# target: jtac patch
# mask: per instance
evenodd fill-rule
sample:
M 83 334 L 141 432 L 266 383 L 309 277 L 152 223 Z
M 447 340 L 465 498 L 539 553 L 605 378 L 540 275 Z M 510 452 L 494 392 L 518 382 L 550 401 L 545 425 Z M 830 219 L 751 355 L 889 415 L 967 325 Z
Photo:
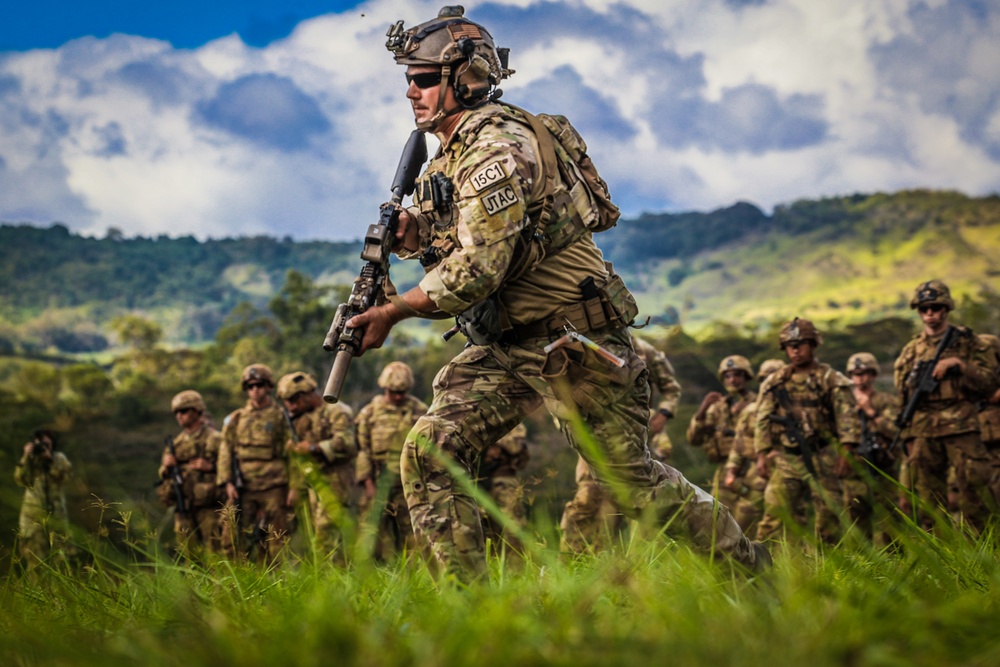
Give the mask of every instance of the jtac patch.
M 492 216 L 509 207 L 518 202 L 518 199 L 511 185 L 507 185 L 494 192 L 480 198 L 480 201 L 487 215 Z
M 492 185 L 508 177 L 503 165 L 500 161 L 496 161 L 487 165 L 472 176 L 470 180 L 472 185 L 476 192 L 480 192 Z

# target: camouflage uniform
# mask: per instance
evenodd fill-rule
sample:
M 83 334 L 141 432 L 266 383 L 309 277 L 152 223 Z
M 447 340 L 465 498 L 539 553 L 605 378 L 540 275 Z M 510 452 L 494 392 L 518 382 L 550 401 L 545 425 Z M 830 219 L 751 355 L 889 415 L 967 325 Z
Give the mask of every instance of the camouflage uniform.
M 574 498 L 567 503 L 560 523 L 561 533 L 560 550 L 564 553 L 596 552 L 607 548 L 624 524 L 624 515 L 618 508 L 612 493 L 596 480 L 595 476 L 583 457 L 579 457 L 575 472 L 577 488 Z M 680 400 L 681 388 L 675 377 L 675 371 L 665 354 L 643 339 L 632 335 L 632 340 L 636 353 L 644 362 L 649 373 L 650 384 L 658 390 L 660 397 L 657 409 L 669 418 L 673 416 Z M 665 429 L 649 443 L 656 448 L 654 454 L 662 460 L 668 459 L 672 448 Z
M 756 535 L 757 524 L 763 513 L 763 496 L 767 481 L 757 470 L 754 444 L 757 404 L 757 396 L 753 395 L 753 399 L 738 415 L 732 447 L 724 465 L 724 474 L 732 474 L 735 480 L 733 485 L 737 498 L 733 511 L 734 517 L 746 535 Z M 782 361 L 773 359 L 764 362 L 759 369 L 757 380 L 761 383 L 771 374 L 785 365 Z
M 702 415 L 700 410 L 693 415 L 687 431 L 688 443 L 694 447 L 703 447 L 710 462 L 716 465 L 712 483 L 712 494 L 734 513 L 740 495 L 735 490 L 724 487 L 725 466 L 735 441 L 737 422 L 741 413 L 755 398 L 754 392 L 745 387 L 738 391 L 731 391 L 722 399 L 711 404 Z M 735 355 L 724 359 L 719 371 L 720 381 L 725 370 L 741 370 L 747 374 L 747 380 L 752 382 L 753 376 L 752 368 L 745 358 Z
M 376 554 L 379 559 L 386 560 L 394 553 L 399 553 L 404 549 L 413 550 L 415 545 L 412 523 L 403 489 L 403 482 L 400 475 L 400 458 L 407 435 L 416 422 L 427 410 L 426 404 L 414 396 L 408 394 L 403 405 L 394 405 L 382 395 L 378 395 L 359 411 L 356 420 L 358 451 L 356 478 L 357 484 L 371 478 L 379 489 L 379 494 L 388 493 L 385 508 L 379 521 Z
M 705 550 L 713 549 L 753 565 L 760 551 L 745 538 L 727 511 L 718 512 L 715 500 L 686 481 L 681 474 L 651 459 L 646 443 L 649 403 L 648 371 L 634 351 L 627 328 L 638 311 L 623 282 L 605 264 L 590 231 L 613 225 L 618 213 L 609 209 L 605 186 L 593 170 L 582 139 L 560 119 L 535 117 L 498 102 L 492 88 L 511 72 L 503 66 L 489 33 L 452 7 L 435 19 L 404 32 L 401 21 L 391 28 L 387 45 L 400 65 L 439 67 L 442 74 L 437 116 L 424 121 L 422 111 L 415 112 L 422 129 L 441 129 L 441 118 L 449 118 L 439 151 L 418 181 L 410 220 L 418 232 L 417 249 L 401 256 L 419 256 L 427 272 L 419 284 L 420 292 L 444 314 L 458 315 L 475 306 L 466 319 L 466 330 L 475 341 L 436 374 L 432 406 L 407 437 L 402 460 L 404 488 L 417 535 L 428 541 L 445 574 L 467 580 L 485 574 L 484 540 L 477 505 L 443 462 L 445 458 L 471 474 L 482 452 L 542 404 L 560 421 L 564 433 L 602 479 L 623 486 L 621 509 L 635 516 L 650 507 L 664 523 L 680 513 L 673 526 L 683 526 Z M 625 362 L 615 366 L 583 343 L 562 336 L 572 329 Z M 464 102 L 459 115 L 449 115 L 444 106 L 448 87 Z M 539 126 L 547 122 L 558 127 L 559 137 Z M 487 332 L 473 331 L 475 322 L 489 324 Z M 418 315 L 393 302 L 405 315 Z M 560 339 L 560 347 L 542 349 Z
M 18 532 L 19 553 L 29 568 L 53 554 L 64 556 L 67 550 L 68 519 L 64 489 L 71 471 L 71 464 L 63 452 L 53 451 L 51 461 L 28 454 L 23 455 L 16 465 L 14 475 L 17 485 L 25 488 L 19 519 Z
M 799 511 L 803 497 L 810 496 L 815 512 L 815 533 L 824 542 L 835 543 L 841 533 L 838 511 L 842 508 L 843 490 L 835 469 L 844 449 L 856 446 L 860 439 L 859 424 L 850 380 L 826 364 L 815 362 L 806 370 L 789 365 L 767 377 L 760 389 L 757 405 L 754 444 L 758 456 L 777 450 L 774 469 L 765 489 L 764 514 L 758 526 L 757 539 L 772 539 L 781 535 L 788 518 L 804 526 L 806 518 Z M 782 330 L 782 346 L 793 341 L 812 341 L 817 345 L 822 341 L 811 322 L 797 318 L 785 324 Z M 810 474 L 803 452 L 789 438 L 786 427 L 774 421 L 771 417 L 790 418 L 798 423 L 814 452 L 811 462 L 816 474 Z M 789 406 L 781 406 L 777 395 L 783 389 L 788 392 Z M 809 335 L 798 333 L 800 328 Z
M 322 551 L 329 553 L 335 551 L 342 540 L 339 524 L 353 511 L 356 505 L 355 465 L 357 454 L 352 409 L 344 403 L 326 404 L 294 417 L 293 424 L 299 440 L 315 444 L 316 448 L 303 463 L 305 480 L 308 484 L 308 495 L 313 527 Z
M 238 535 L 233 534 L 232 526 L 227 521 L 223 522 L 223 545 L 228 555 L 232 556 L 239 551 L 245 553 L 253 548 L 259 560 L 274 559 L 287 541 L 291 525 L 286 501 L 290 485 L 302 486 L 298 479 L 291 479 L 286 444 L 291 436 L 284 413 L 273 400 L 265 408 L 257 409 L 249 402 L 226 417 L 223 427 L 223 442 L 219 452 L 217 484 L 235 483 L 233 466 L 238 464 L 245 487 L 241 490 L 238 517 Z
M 194 543 L 201 545 L 210 552 L 221 552 L 221 535 L 220 512 L 223 496 L 216 485 L 217 469 L 206 471 L 196 470 L 189 467 L 192 460 L 200 458 L 217 463 L 223 435 L 211 427 L 203 423 L 195 433 L 184 431 L 173 438 L 174 450 L 183 481 L 183 493 L 189 511 L 185 513 L 174 511 L 174 531 L 178 541 L 178 549 L 187 555 Z M 164 485 L 172 485 L 169 469 L 161 465 L 159 473 Z M 169 453 L 169 448 L 165 448 L 164 454 Z M 168 497 L 173 500 L 172 492 Z
M 949 466 L 954 468 L 958 495 L 958 505 L 965 521 L 980 531 L 988 519 L 993 498 L 989 486 L 993 471 L 992 459 L 982 442 L 977 402 L 996 389 L 996 373 L 988 347 L 968 329 L 959 326 L 958 335 L 948 349 L 943 352 L 941 359 L 957 358 L 965 362 L 965 372 L 960 374 L 949 373 L 940 382 L 939 387 L 920 404 L 902 438 L 906 452 L 909 483 L 926 508 L 918 510 L 921 524 L 927 529 L 933 528 L 934 518 L 926 509 L 947 506 L 947 481 Z M 942 335 L 931 337 L 922 331 L 906 345 L 895 363 L 895 383 L 904 405 L 909 401 L 914 372 L 919 362 L 932 358 Z
M 995 503 L 1000 507 L 1000 388 L 991 395 L 981 400 L 978 405 L 981 430 L 981 439 L 991 457 L 993 468 L 990 484 Z M 981 334 L 980 339 L 985 342 L 992 352 L 992 362 L 997 369 L 997 383 L 1000 384 L 1000 340 L 995 336 L 987 334 Z
M 518 477 L 518 473 L 524 470 L 529 459 L 529 453 L 526 441 L 527 427 L 521 423 L 485 451 L 479 465 L 479 485 L 487 491 L 505 517 L 512 520 L 522 529 L 526 527 L 528 500 L 525 486 Z M 500 521 L 486 513 L 482 513 L 485 536 L 493 542 L 494 548 L 504 542 L 518 549 L 519 543 L 514 535 L 508 532 Z

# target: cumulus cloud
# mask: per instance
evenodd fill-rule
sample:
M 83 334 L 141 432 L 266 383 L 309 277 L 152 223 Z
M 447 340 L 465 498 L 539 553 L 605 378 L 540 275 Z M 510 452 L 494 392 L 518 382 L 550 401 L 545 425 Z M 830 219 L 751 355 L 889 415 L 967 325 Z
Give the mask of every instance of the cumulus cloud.
M 623 0 L 612 5 L 594 0 L 497 0 L 470 8 L 470 17 L 488 26 L 500 45 L 511 47 L 514 76 L 503 84 L 504 99 L 535 111 L 566 114 L 581 131 L 624 213 L 723 207 L 744 199 L 766 207 L 800 198 L 909 187 L 948 187 L 982 195 L 1000 186 L 1000 7 L 974 0 L 847 0 L 833 4 L 801 0 Z M 129 234 L 195 234 L 202 237 L 262 233 L 309 238 L 357 238 L 384 201 L 401 146 L 412 128 L 401 72 L 382 47 L 387 24 L 402 17 L 410 26 L 436 14 L 440 1 L 371 0 L 359 10 L 323 16 L 296 24 L 261 25 L 257 49 L 233 35 L 190 49 L 175 49 L 167 42 L 126 35 L 74 40 L 57 49 L 0 54 L 0 220 L 60 221 L 77 230 L 97 234 L 114 225 Z

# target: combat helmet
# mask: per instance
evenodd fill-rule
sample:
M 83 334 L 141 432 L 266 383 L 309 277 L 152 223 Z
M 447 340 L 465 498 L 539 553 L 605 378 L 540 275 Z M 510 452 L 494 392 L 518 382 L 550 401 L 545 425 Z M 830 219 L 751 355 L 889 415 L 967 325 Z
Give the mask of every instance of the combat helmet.
M 413 373 L 409 366 L 403 362 L 399 361 L 393 361 L 386 365 L 378 379 L 378 385 L 380 388 L 395 392 L 409 391 L 413 384 Z
M 276 394 L 279 399 L 286 400 L 290 400 L 298 394 L 302 393 L 306 394 L 314 392 L 318 387 L 318 383 L 312 375 L 301 371 L 285 374 L 278 381 Z
M 779 359 L 767 359 L 760 365 L 757 376 L 757 380 L 761 382 L 775 372 L 780 370 L 785 367 L 785 362 Z
M 848 360 L 846 368 L 847 375 L 852 375 L 861 372 L 871 372 L 877 375 L 880 373 L 880 367 L 874 355 L 866 352 L 860 352 L 852 355 Z
M 812 322 L 802 318 L 796 317 L 783 325 L 779 333 L 779 343 L 782 350 L 788 343 L 802 341 L 813 341 L 817 347 L 822 343 L 822 338 L 818 330 Z
M 185 390 L 175 395 L 171 401 L 171 412 L 175 412 L 186 409 L 193 409 L 200 413 L 204 413 L 206 409 L 206 405 L 200 393 L 193 390 Z
M 916 309 L 922 306 L 933 305 L 943 305 L 949 312 L 955 308 L 955 304 L 951 296 L 948 286 L 943 282 L 939 280 L 930 280 L 917 286 L 913 297 L 910 303 L 911 309 Z
M 246 367 L 241 374 L 241 386 L 245 391 L 249 382 L 263 382 L 268 384 L 274 386 L 273 374 L 271 370 L 268 366 L 261 364 L 253 364 Z
M 725 372 L 733 370 L 740 370 L 744 372 L 748 380 L 753 379 L 753 369 L 749 360 L 741 355 L 730 355 L 723 359 L 720 363 L 717 373 L 718 377 L 721 381 Z
M 496 47 L 493 38 L 484 27 L 465 18 L 463 5 L 443 7 L 436 18 L 406 30 L 401 19 L 393 24 L 387 32 L 386 48 L 393 53 L 396 63 L 403 65 L 432 65 L 442 67 L 437 114 L 425 123 L 417 123 L 420 130 L 433 132 L 446 115 L 443 108 L 446 89 L 451 84 L 457 100 L 463 108 L 474 108 L 486 102 L 498 99 L 502 93 L 496 86 L 514 72 L 507 67 L 509 49 Z

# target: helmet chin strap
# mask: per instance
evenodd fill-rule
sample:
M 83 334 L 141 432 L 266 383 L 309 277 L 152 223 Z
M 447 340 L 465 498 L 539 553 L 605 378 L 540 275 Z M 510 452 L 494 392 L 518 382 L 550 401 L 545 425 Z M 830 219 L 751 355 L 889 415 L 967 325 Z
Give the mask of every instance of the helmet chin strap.
M 417 128 L 423 132 L 435 132 L 444 119 L 464 109 L 460 106 L 450 111 L 446 112 L 444 108 L 448 87 L 450 83 L 451 67 L 446 65 L 441 68 L 441 80 L 439 86 L 439 94 L 436 113 L 429 119 L 425 121 L 416 121 Z

